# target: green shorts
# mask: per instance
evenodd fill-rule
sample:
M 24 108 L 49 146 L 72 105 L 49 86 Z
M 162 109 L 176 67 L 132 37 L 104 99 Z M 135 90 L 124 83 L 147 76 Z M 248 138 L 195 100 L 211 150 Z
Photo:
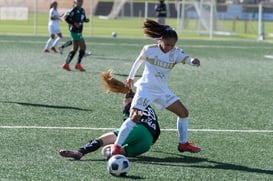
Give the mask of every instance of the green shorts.
M 73 41 L 80 41 L 84 40 L 83 35 L 82 37 L 82 33 L 78 33 L 70 32 L 70 35 Z
M 148 151 L 153 143 L 153 139 L 152 135 L 149 131 L 144 125 L 140 124 L 136 124 L 129 134 L 123 145 L 124 145 L 126 151 L 128 156 L 130 157 L 134 157 L 142 154 Z M 113 132 L 117 135 L 119 133 L 119 129 L 118 129 Z

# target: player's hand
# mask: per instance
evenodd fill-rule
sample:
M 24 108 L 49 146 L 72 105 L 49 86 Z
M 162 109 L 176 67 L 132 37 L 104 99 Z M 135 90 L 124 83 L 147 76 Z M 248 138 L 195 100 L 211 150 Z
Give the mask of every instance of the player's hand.
M 78 23 L 74 23 L 73 26 L 77 28 L 80 28 L 81 25 Z
M 87 17 L 84 21 L 84 22 L 88 23 L 90 21 Z
M 192 64 L 196 66 L 200 66 L 200 60 L 196 58 L 195 58 L 192 60 Z
M 129 79 L 129 78 L 125 81 L 125 85 L 131 89 L 132 89 L 134 82 L 134 80 L 133 79 Z

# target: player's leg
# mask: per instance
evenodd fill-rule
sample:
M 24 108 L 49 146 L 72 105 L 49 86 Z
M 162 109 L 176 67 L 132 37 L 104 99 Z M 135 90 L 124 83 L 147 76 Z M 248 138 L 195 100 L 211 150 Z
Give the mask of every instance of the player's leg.
M 58 48 L 60 54 L 64 54 L 63 53 L 64 48 L 65 48 L 72 45 L 72 40 L 70 40 L 66 42 L 60 46 Z
M 112 149 L 111 147 L 112 155 L 119 154 L 121 147 L 121 146 L 127 138 L 127 137 L 132 129 L 135 125 L 137 123 L 138 123 L 143 113 L 143 109 L 144 111 L 146 107 L 147 106 L 151 103 L 154 98 L 154 96 L 150 94 L 149 95 L 149 91 L 143 91 L 137 90 L 131 104 L 131 108 L 130 117 L 126 119 L 123 123 L 120 128 L 120 132 L 115 143 L 112 147 Z
M 68 54 L 65 62 L 62 67 L 64 67 L 62 68 L 68 71 L 72 71 L 71 70 L 69 65 L 76 53 L 78 49 L 79 45 L 78 43 L 80 39 L 80 36 L 78 34 L 71 32 L 70 33 L 70 34 L 72 38 L 72 49 Z
M 84 39 L 82 38 L 79 42 L 78 40 L 78 44 L 80 48 L 78 58 L 77 64 L 76 64 L 75 68 L 80 71 L 84 72 L 85 70 L 82 66 L 81 64 L 82 60 L 83 57 L 85 53 L 86 45 Z
M 44 49 L 43 52 L 48 53 L 49 51 L 49 49 L 53 42 L 55 38 L 54 28 L 53 25 L 49 25 L 51 26 L 48 26 L 48 31 L 50 35 L 49 39 L 47 41 Z
M 116 135 L 114 132 L 111 132 L 104 134 L 100 136 L 100 137 L 90 141 L 85 144 L 76 151 L 72 150 L 60 150 L 59 154 L 64 157 L 69 158 L 73 158 L 77 160 L 81 159 L 83 156 L 91 152 L 97 151 L 100 147 L 111 144 L 113 144 L 116 139 Z
M 50 34 L 50 36 L 46 43 L 45 47 L 43 51 L 43 52 L 48 53 L 49 52 L 49 48 L 52 44 L 54 41 L 55 35 L 54 34 Z
M 177 126 L 179 138 L 179 142 L 178 149 L 181 153 L 182 152 L 186 151 L 196 153 L 202 150 L 198 147 L 188 142 L 188 111 L 186 108 L 178 98 L 176 101 L 169 105 L 166 109 L 174 113 L 178 116 L 177 119 Z M 176 99 L 176 96 L 173 98 Z
M 125 147 L 123 147 L 125 151 L 126 155 L 125 156 L 133 157 L 138 156 L 148 151 L 153 143 L 153 139 L 152 135 L 149 131 L 144 125 L 140 124 L 136 124 L 128 136 L 123 145 Z
M 114 144 L 111 149 L 112 155 L 120 154 L 121 150 L 123 144 L 127 138 L 130 132 L 136 124 L 140 119 L 143 113 L 143 111 L 135 108 L 132 108 L 130 117 L 125 120 L 122 124 L 120 128 L 120 131 L 116 140 Z
M 62 33 L 59 31 L 57 34 L 58 37 L 56 38 L 51 48 L 51 50 L 55 52 L 56 54 L 57 52 L 56 47 L 57 47 L 59 43 L 62 39 Z
M 73 46 L 72 50 L 68 53 L 65 63 L 63 64 L 63 68 L 68 71 L 71 71 L 69 64 L 70 64 L 77 51 L 78 47 L 78 46 L 77 42 L 74 42 L 73 40 Z

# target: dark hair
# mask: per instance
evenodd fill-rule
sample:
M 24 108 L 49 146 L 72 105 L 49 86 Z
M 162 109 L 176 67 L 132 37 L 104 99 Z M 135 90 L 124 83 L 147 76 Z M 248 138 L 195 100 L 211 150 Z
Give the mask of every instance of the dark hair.
M 149 19 L 145 19 L 144 22 L 144 34 L 152 38 L 161 38 L 159 37 L 166 38 L 176 38 L 174 39 L 178 40 L 178 37 L 176 32 L 173 28 L 168 25 L 159 24 L 159 23 L 153 20 Z
M 125 105 L 124 104 L 123 111 L 123 115 L 125 121 L 129 116 L 130 115 L 131 101 L 130 102 Z M 130 98 L 133 99 L 133 98 L 135 94 L 131 89 L 125 96 L 124 94 L 124 98 L 126 99 Z
M 58 4 L 57 1 L 53 1 L 50 5 L 50 9 L 54 7 L 53 6 L 54 4 Z

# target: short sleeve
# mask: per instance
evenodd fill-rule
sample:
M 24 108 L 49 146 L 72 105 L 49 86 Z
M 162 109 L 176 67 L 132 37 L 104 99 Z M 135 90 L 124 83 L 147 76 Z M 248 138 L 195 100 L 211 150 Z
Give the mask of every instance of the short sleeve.
M 183 49 L 178 49 L 176 50 L 177 52 L 177 57 L 176 61 L 177 63 L 181 63 L 185 64 L 191 59 L 187 53 L 185 53 Z

